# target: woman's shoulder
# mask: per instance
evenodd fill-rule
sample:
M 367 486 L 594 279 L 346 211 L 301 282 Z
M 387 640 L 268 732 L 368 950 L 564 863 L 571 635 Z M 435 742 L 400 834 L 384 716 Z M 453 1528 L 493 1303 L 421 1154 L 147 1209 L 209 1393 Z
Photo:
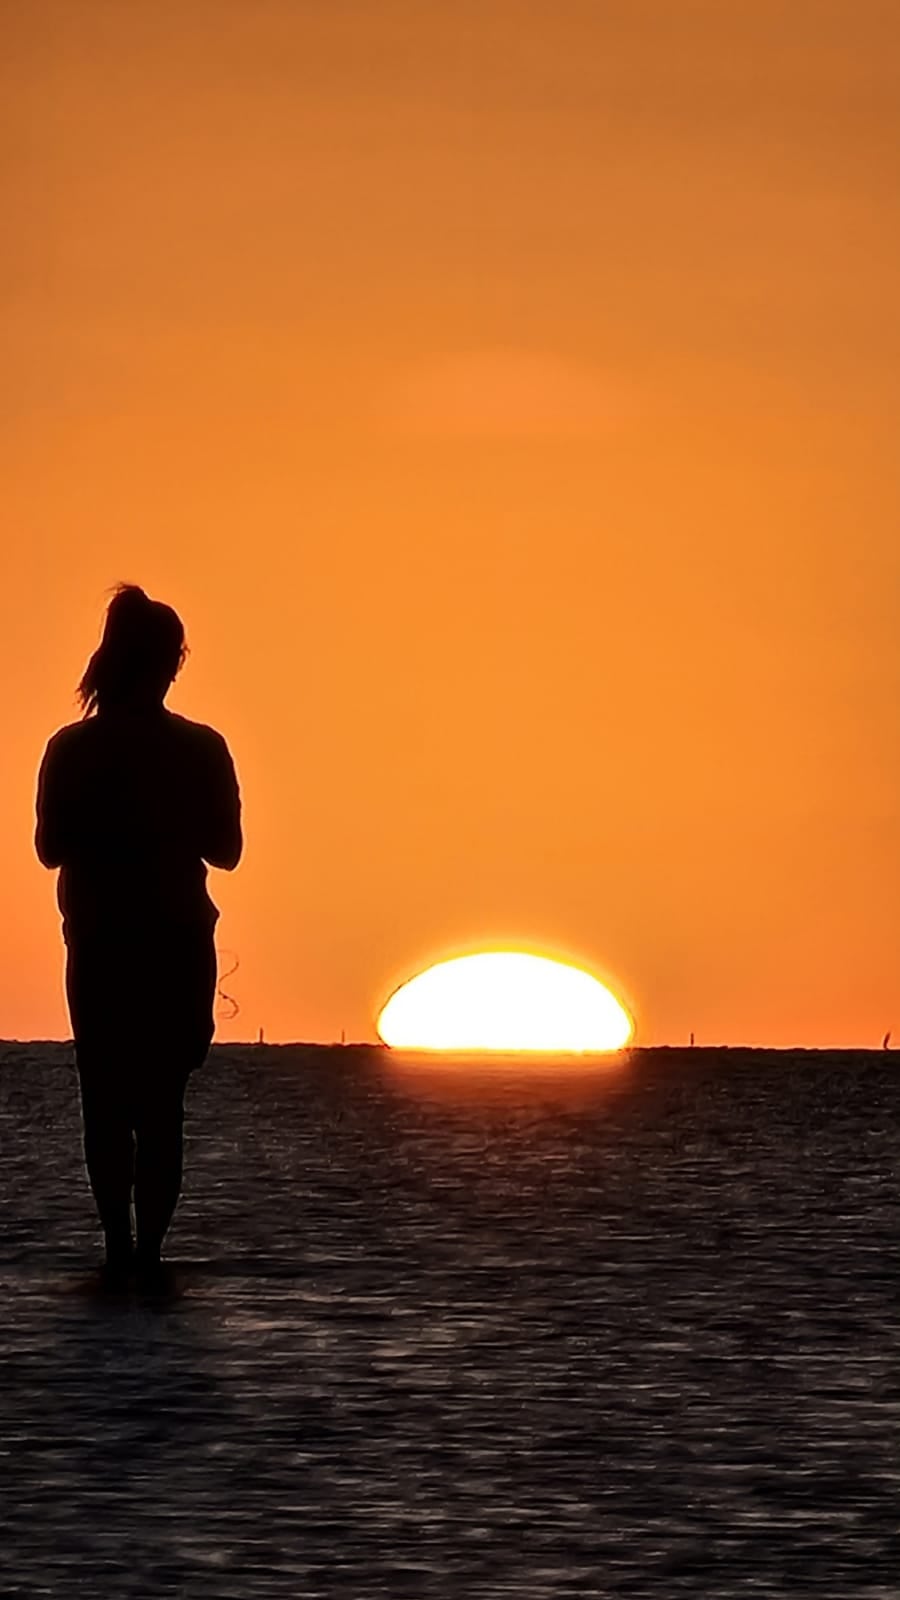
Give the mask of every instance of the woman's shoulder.
M 81 748 L 93 738 L 93 718 L 64 725 L 51 735 L 46 746 L 46 757 L 57 757 L 64 756 Z
M 189 745 L 200 751 L 215 755 L 227 750 L 227 744 L 223 735 L 210 725 L 187 718 L 177 713 L 166 711 L 166 717 L 172 736 L 184 744 Z

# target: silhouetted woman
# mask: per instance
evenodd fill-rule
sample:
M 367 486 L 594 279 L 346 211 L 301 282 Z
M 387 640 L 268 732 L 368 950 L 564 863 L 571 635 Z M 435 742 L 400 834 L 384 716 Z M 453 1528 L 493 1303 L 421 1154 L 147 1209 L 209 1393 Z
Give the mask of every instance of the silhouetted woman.
M 56 732 L 46 748 L 38 780 L 36 850 L 45 867 L 60 867 L 58 897 L 67 952 L 66 987 L 80 1081 L 86 1165 L 106 1240 L 106 1278 L 123 1280 L 134 1266 L 147 1281 L 161 1280 L 160 1249 L 181 1190 L 184 1092 L 190 1073 L 202 1064 L 212 1041 L 216 969 L 214 929 L 219 914 L 206 889 L 206 864 L 232 870 L 242 851 L 239 793 L 231 756 L 220 733 L 167 711 L 164 699 L 186 656 L 184 629 L 175 611 L 129 584 L 119 588 L 109 606 L 102 638 L 78 687 L 85 718 Z M 137 1248 L 130 1227 L 132 1190 Z

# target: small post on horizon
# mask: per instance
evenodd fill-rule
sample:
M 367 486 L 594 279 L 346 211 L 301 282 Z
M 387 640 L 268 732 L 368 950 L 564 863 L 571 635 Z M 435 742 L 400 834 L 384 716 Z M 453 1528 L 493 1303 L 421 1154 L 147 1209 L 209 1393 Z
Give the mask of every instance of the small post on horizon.
M 258 1045 L 262 1045 L 264 1042 L 264 1031 L 262 1026 L 259 1027 L 258 1039 L 257 1041 Z
M 694 1049 L 695 1043 L 695 1034 L 693 1029 L 690 1034 L 690 1047 Z
M 343 1047 L 346 1043 L 346 1038 L 345 1029 L 342 1028 L 341 1033 L 341 1037 L 340 1042 Z

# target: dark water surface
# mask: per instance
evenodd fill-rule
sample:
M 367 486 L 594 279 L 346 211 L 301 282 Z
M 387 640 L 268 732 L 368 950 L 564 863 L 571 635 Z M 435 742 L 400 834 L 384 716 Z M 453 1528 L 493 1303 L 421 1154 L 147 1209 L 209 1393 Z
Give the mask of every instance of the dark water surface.
M 0 1593 L 18 1596 L 403 1597 L 563 1597 L 900 1596 L 900 1056 L 651 1050 L 592 1067 L 400 1063 L 375 1050 L 219 1048 L 191 1088 L 186 1192 L 169 1242 L 184 1293 L 168 1306 L 104 1302 L 85 1287 L 99 1244 L 82 1164 L 75 1081 L 66 1046 L 0 1045 Z

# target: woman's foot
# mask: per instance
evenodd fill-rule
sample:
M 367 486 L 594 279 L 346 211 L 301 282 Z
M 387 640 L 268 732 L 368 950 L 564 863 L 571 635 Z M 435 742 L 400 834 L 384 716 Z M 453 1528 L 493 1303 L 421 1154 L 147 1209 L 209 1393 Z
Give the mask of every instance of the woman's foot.
M 136 1284 L 139 1294 L 154 1301 L 171 1299 L 175 1296 L 177 1288 L 175 1273 L 172 1265 L 157 1258 L 156 1260 L 139 1264 L 136 1270 Z
M 129 1291 L 132 1283 L 133 1269 L 131 1261 L 111 1261 L 107 1259 L 101 1267 L 98 1275 L 100 1292 L 105 1295 L 115 1296 L 126 1295 Z
M 148 1246 L 139 1241 L 134 1260 L 137 1285 L 140 1292 L 152 1298 L 169 1298 L 175 1293 L 175 1274 L 171 1265 L 161 1260 L 159 1244 Z
M 107 1232 L 105 1238 L 106 1247 L 104 1264 L 100 1272 L 101 1285 L 104 1290 L 115 1293 L 127 1291 L 134 1268 L 135 1257 L 130 1229 L 127 1234 L 120 1232 L 115 1233 Z

